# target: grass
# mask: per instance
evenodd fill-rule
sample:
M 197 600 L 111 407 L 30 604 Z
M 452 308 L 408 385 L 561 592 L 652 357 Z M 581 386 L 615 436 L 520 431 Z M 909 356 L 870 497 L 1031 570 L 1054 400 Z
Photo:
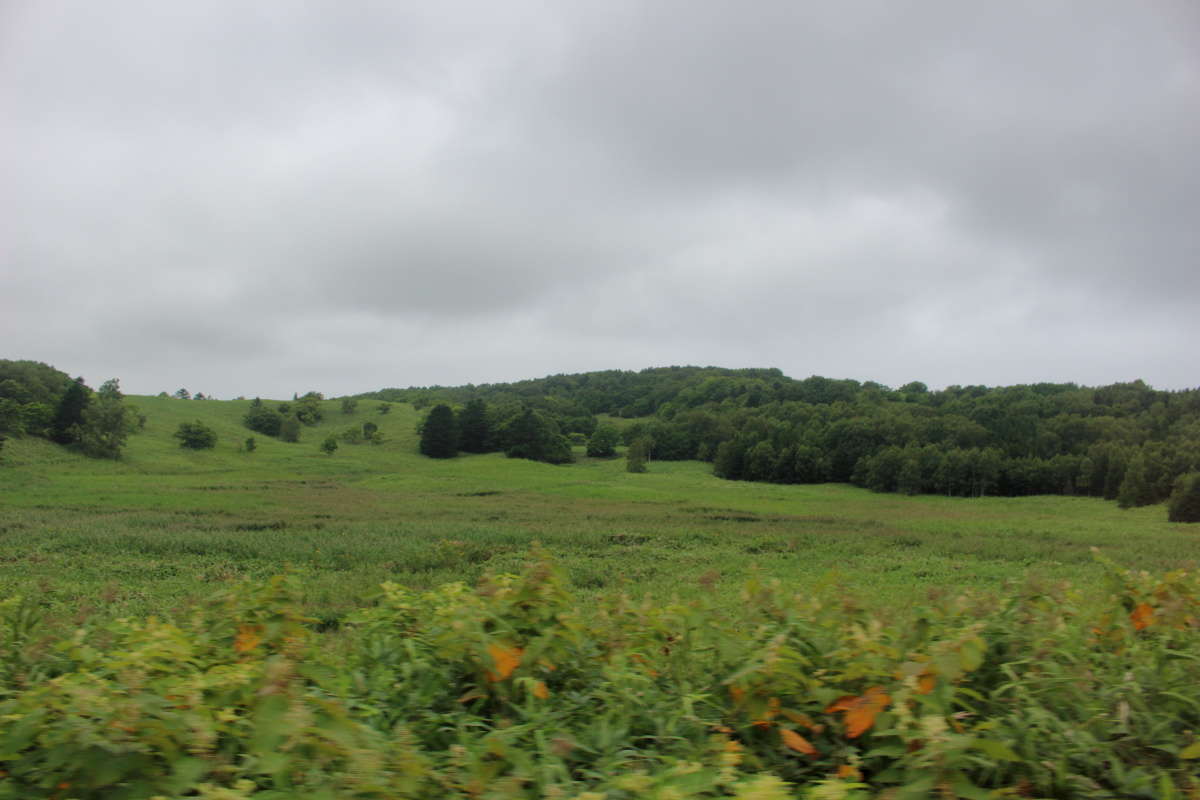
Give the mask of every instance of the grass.
M 626 474 L 623 460 L 580 460 L 559 468 L 490 454 L 436 462 L 416 454 L 417 410 L 400 403 L 381 416 L 372 404 L 347 417 L 332 400 L 325 403 L 326 420 L 293 445 L 258 435 L 256 452 L 242 452 L 241 443 L 252 434 L 239 424 L 249 401 L 194 401 L 132 397 L 149 419 L 145 431 L 132 437 L 120 462 L 93 461 L 38 439 L 9 440 L 0 456 L 0 595 L 36 593 L 56 613 L 140 614 L 178 607 L 240 577 L 260 578 L 289 570 L 302 576 L 308 604 L 332 620 L 388 580 L 419 588 L 519 568 L 535 540 L 558 559 L 583 595 L 619 590 L 662 598 L 712 591 L 733 598 L 750 575 L 774 577 L 801 588 L 842 587 L 877 608 L 900 608 L 928 593 L 973 588 L 1001 593 L 1009 582 L 1036 579 L 1095 587 L 1101 573 L 1088 552 L 1096 546 L 1119 564 L 1158 571 L 1195 564 L 1200 527 L 1169 523 L 1161 506 L 1123 511 L 1107 501 L 1068 497 L 956 499 L 875 494 L 846 485 L 784 486 L 718 480 L 699 462 L 653 462 L 647 475 Z M 379 424 L 385 444 L 342 445 L 331 457 L 317 449 L 324 437 L 369 420 Z M 184 451 L 171 436 L 179 423 L 198 419 L 218 431 L 218 446 L 212 451 Z

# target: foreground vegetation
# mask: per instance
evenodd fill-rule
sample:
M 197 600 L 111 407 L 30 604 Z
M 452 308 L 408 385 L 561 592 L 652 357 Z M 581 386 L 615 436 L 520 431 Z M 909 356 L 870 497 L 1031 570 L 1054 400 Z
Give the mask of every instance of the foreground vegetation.
M 1113 797 L 1178 798 L 1197 796 L 1200 716 L 1200 581 L 1187 572 L 1158 577 L 1112 570 L 1109 603 L 1089 608 L 1068 590 L 1020 593 L 1001 605 L 957 595 L 913 610 L 907 625 L 891 625 L 851 604 L 789 591 L 777 583 L 750 582 L 734 605 L 712 600 L 656 605 L 612 594 L 585 611 L 552 564 L 539 560 L 518 576 L 493 576 L 472 589 L 458 582 L 424 594 L 386 583 L 377 601 L 348 617 L 334 641 L 300 607 L 295 582 L 283 579 L 217 596 L 185 616 L 82 627 L 62 638 L 40 636 L 34 604 L 14 598 L 0 605 L 0 798 L 469 798 L 745 798 Z

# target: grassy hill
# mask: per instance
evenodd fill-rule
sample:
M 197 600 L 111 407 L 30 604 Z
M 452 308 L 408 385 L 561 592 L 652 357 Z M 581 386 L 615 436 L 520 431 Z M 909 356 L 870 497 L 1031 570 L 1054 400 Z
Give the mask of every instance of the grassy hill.
M 33 437 L 11 439 L 0 457 L 0 594 L 36 590 L 62 614 L 88 605 L 105 614 L 141 612 L 183 602 L 239 577 L 265 577 L 287 569 L 302 576 L 308 603 L 331 618 L 388 579 L 421 588 L 519 567 L 534 540 L 543 543 L 584 593 L 622 589 L 664 597 L 714 591 L 734 596 L 750 574 L 777 577 L 799 587 L 836 582 L 882 608 L 929 592 L 972 587 L 999 591 L 1009 581 L 1037 577 L 1090 583 L 1098 573 L 1088 549 L 1097 546 L 1121 564 L 1159 570 L 1190 564 L 1195 557 L 1195 532 L 1166 522 L 1158 506 L 1123 511 L 1107 501 L 1073 497 L 980 498 L 880 495 L 844 485 L 778 485 L 717 480 L 703 462 L 655 462 L 644 476 L 626 473 L 622 460 L 579 460 L 573 465 L 553 466 L 490 454 L 437 461 L 416 454 L 417 410 L 399 402 L 380 415 L 372 403 L 347 416 L 333 400 L 324 402 L 324 420 L 293 445 L 259 435 L 254 453 L 241 449 L 250 433 L 240 423 L 250 401 L 200 401 L 130 397 L 149 418 L 144 431 L 131 437 L 121 461 L 94 460 Z M 384 444 L 342 445 L 332 456 L 318 450 L 322 439 L 368 420 L 379 424 Z M 187 451 L 171 436 L 181 422 L 199 420 L 218 432 L 214 450 Z

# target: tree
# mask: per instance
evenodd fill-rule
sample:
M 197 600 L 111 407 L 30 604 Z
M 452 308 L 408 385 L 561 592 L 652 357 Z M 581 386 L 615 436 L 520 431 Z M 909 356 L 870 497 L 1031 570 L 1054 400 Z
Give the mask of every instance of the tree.
M 254 437 L 248 437 L 244 442 L 244 448 L 245 452 L 254 452 L 256 449 L 256 441 Z
M 626 455 L 626 471 L 632 473 L 643 473 L 647 472 L 647 456 L 649 448 L 649 441 L 644 438 L 640 438 L 629 445 Z
M 422 454 L 434 458 L 451 458 L 457 455 L 458 446 L 457 441 L 458 434 L 454 414 L 450 407 L 444 404 L 439 404 L 430 411 L 422 425 L 419 449 Z
M 181 423 L 173 436 L 180 440 L 180 447 L 191 449 L 210 449 L 214 447 L 217 441 L 217 435 L 215 431 L 199 420 Z
M 486 403 L 481 399 L 476 398 L 468 401 L 458 416 L 459 448 L 465 452 L 476 453 L 487 452 L 490 444 L 490 431 Z
M 391 405 L 385 402 L 381 402 L 376 407 L 379 414 L 384 415 L 390 413 L 391 409 Z
M 284 420 L 282 414 L 265 406 L 261 401 L 257 401 L 257 405 L 253 401 L 243 420 L 243 425 L 250 430 L 270 436 L 279 436 Z
M 1172 522 L 1179 522 L 1196 523 L 1200 522 L 1200 471 L 1182 475 L 1177 481 L 1173 492 L 1168 502 L 1168 519 Z
M 90 391 L 85 385 L 82 377 L 78 377 L 67 389 L 60 400 L 51 427 L 53 440 L 61 444 L 67 444 L 77 440 L 79 427 L 83 421 L 83 412 L 90 400 Z
M 129 434 L 137 428 L 137 418 L 119 401 L 110 396 L 90 404 L 83 411 L 81 424 L 76 428 L 78 442 L 84 453 L 92 457 L 118 459 Z
M 124 396 L 120 390 L 118 378 L 111 378 L 103 383 L 100 387 L 97 393 L 100 399 L 121 401 Z
M 180 388 L 172 395 L 177 399 L 188 400 L 192 399 L 191 398 L 190 392 L 185 388 Z
M 555 464 L 569 463 L 573 458 L 569 442 L 561 433 L 554 422 L 531 408 L 527 407 L 510 421 L 499 434 L 505 444 L 505 455 L 511 458 L 523 458 Z
M 358 403 L 357 399 L 350 397 L 343 397 L 341 400 L 341 410 L 343 414 L 348 415 L 355 413 Z
M 1155 500 L 1153 489 L 1147 480 L 1145 459 L 1141 453 L 1137 452 L 1128 460 L 1123 478 L 1118 492 L 1117 499 L 1119 507 L 1124 509 L 1143 506 L 1152 504 Z
M 321 450 L 328 455 L 332 455 L 338 448 L 338 442 L 336 436 L 332 435 L 328 435 L 321 445 Z
M 586 456 L 597 458 L 610 458 L 616 455 L 616 447 L 620 439 L 620 434 L 614 426 L 606 424 L 597 425 L 595 430 L 587 441 Z
M 302 423 L 309 426 L 314 426 L 324 419 L 320 403 L 324 398 L 322 394 L 311 390 L 296 401 L 295 417 Z

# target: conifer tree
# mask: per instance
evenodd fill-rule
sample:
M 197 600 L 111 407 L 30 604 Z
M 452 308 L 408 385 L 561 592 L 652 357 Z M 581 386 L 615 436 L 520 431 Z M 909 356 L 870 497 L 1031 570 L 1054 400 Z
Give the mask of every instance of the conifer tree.
M 457 455 L 458 445 L 458 433 L 453 411 L 445 403 L 434 407 L 427 416 L 421 429 L 420 452 L 424 455 L 435 458 L 451 458 Z
M 486 404 L 482 399 L 475 398 L 469 401 L 458 416 L 459 448 L 465 452 L 476 453 L 487 452 L 489 447 L 490 433 Z

